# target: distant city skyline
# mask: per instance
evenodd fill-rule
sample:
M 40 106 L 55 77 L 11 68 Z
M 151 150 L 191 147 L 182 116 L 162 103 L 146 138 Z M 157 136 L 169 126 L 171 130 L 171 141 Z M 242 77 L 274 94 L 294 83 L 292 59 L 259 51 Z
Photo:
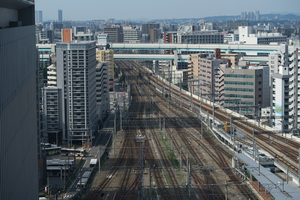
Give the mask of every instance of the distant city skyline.
M 43 10 L 43 20 L 58 20 L 57 11 L 62 10 L 64 14 L 63 20 L 72 20 L 76 21 L 95 20 L 113 18 L 117 20 L 139 20 L 143 19 L 147 20 L 179 18 L 202 18 L 212 16 L 218 16 L 225 15 L 229 16 L 236 15 L 240 15 L 243 11 L 247 12 L 249 11 L 254 12 L 259 10 L 261 14 L 278 13 L 295 13 L 299 14 L 298 6 L 300 5 L 299 0 L 290 0 L 286 1 L 278 0 L 254 0 L 250 1 L 232 0 L 225 1 L 223 0 L 215 0 L 213 5 L 211 1 L 197 0 L 189 0 L 185 1 L 173 0 L 172 3 L 168 1 L 153 0 L 147 4 L 137 0 L 131 0 L 123 1 L 119 0 L 105 1 L 90 0 L 86 1 L 72 0 L 61 0 L 43 1 L 37 0 L 35 4 L 35 10 Z

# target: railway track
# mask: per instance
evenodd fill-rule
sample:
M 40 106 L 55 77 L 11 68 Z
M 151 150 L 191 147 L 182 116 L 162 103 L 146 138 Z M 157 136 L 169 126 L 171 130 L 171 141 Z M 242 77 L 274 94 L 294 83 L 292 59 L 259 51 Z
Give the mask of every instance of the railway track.
M 287 167 L 296 174 L 299 174 L 298 162 L 297 157 L 299 153 L 300 143 L 289 139 L 287 139 L 287 143 L 281 142 L 286 140 L 284 137 L 277 134 L 276 136 L 271 136 L 273 139 L 271 144 L 268 143 L 268 135 L 256 135 L 255 138 L 256 144 L 262 149 L 268 152 L 280 162 Z M 149 76 L 152 84 L 157 86 L 166 93 L 172 93 L 172 100 L 176 101 L 181 102 L 182 106 L 190 110 L 190 104 L 191 96 L 181 93 L 177 90 L 173 88 L 169 89 L 169 85 L 165 83 L 153 76 Z M 256 131 L 267 131 L 259 127 L 251 125 L 244 120 L 234 120 L 233 122 L 234 126 L 238 127 L 246 133 L 249 140 L 252 140 L 253 133 L 253 129 Z M 230 117 L 222 110 L 215 110 L 215 118 L 224 123 L 230 121 Z M 212 116 L 212 106 L 203 102 L 201 102 L 202 111 L 207 112 Z M 199 107 L 200 107 L 200 100 L 193 98 L 193 105 Z M 140 71 L 144 72 L 145 74 L 150 72 L 145 70 L 140 66 L 136 66 L 140 68 Z M 195 109 L 193 111 L 197 113 L 199 111 Z
M 211 153 L 211 149 L 209 149 L 197 138 L 193 135 L 189 134 L 189 136 L 193 138 L 198 144 L 204 146 L 205 151 L 209 154 L 220 167 L 224 167 L 229 168 L 228 160 L 225 159 L 223 153 L 222 155 L 219 147 L 215 153 L 216 154 Z M 226 170 L 226 174 L 229 176 L 231 181 L 235 184 L 240 184 L 241 182 L 235 175 L 231 170 Z M 201 161 L 196 153 L 193 149 L 189 149 L 190 153 L 191 151 L 193 156 L 197 161 L 198 166 L 199 165 L 203 165 Z M 198 181 L 199 184 L 203 184 L 205 181 L 208 182 L 208 179 L 207 179 L 203 181 L 198 177 L 193 177 L 193 176 L 198 175 L 192 170 L 192 176 L 194 180 L 196 182 Z M 247 191 L 249 194 L 248 188 L 245 186 L 241 186 L 240 189 L 241 191 L 246 193 Z M 211 177 L 211 174 L 207 171 L 203 170 L 202 173 L 204 173 L 206 178 L 207 177 Z M 185 146 L 189 146 L 186 137 L 182 137 L 182 139 L 187 145 Z M 176 147 L 178 152 L 179 151 L 178 147 L 179 147 L 175 139 L 174 143 L 175 149 Z M 211 144 L 216 142 L 212 141 L 211 137 L 207 137 L 209 138 L 209 143 Z M 199 125 L 200 124 L 196 125 L 189 124 L 190 127 L 199 127 Z M 205 192 L 202 191 L 202 193 L 206 194 L 208 193 L 209 189 L 206 188 Z M 184 110 L 181 110 L 190 116 L 191 116 L 191 114 Z M 215 181 L 210 179 L 212 185 L 216 183 Z M 171 114 L 177 112 L 177 107 L 176 110 L 172 110 Z M 222 192 L 219 187 L 218 189 L 219 190 L 217 193 L 221 194 Z M 212 194 L 217 191 L 210 191 L 210 194 Z M 168 131 L 169 137 L 172 137 L 169 135 L 171 135 L 170 131 Z M 230 159 L 233 155 L 227 155 Z M 224 198 L 224 196 L 220 195 L 219 198 Z M 253 195 L 248 195 L 248 197 L 253 197 Z M 162 113 L 168 113 L 168 111 L 166 111 Z M 208 194 L 205 198 L 207 199 L 208 198 Z M 184 155 L 184 160 L 186 160 L 185 156 Z M 213 197 L 216 198 L 216 195 Z M 169 117 L 171 116 L 167 116 L 165 117 Z M 189 131 L 187 131 L 188 135 Z M 151 91 L 154 92 L 156 91 Z

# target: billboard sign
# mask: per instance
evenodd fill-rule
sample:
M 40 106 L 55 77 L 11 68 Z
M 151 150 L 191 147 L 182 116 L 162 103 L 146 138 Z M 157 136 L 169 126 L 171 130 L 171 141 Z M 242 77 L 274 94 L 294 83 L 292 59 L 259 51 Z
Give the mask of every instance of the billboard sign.
M 275 104 L 275 113 L 282 114 L 282 106 L 278 104 Z

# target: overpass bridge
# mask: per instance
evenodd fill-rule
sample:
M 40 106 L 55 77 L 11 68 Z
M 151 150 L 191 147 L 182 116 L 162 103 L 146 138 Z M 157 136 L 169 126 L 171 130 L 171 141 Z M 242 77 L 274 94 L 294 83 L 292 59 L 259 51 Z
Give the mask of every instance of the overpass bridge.
M 280 44 L 264 45 L 237 44 L 190 44 L 152 43 L 140 43 L 136 44 L 126 43 L 112 43 L 109 47 L 113 50 L 172 50 L 175 54 L 114 54 L 114 58 L 117 60 L 173 60 L 176 62 L 188 62 L 189 55 L 185 54 L 177 54 L 177 52 L 214 52 L 214 49 L 219 48 L 223 52 L 241 53 L 245 55 L 244 58 L 245 61 L 249 61 L 253 63 L 268 62 L 268 56 L 264 55 L 258 55 L 261 54 L 278 53 L 280 49 Z M 289 47 L 289 51 L 293 51 L 294 47 L 290 45 Z
M 114 54 L 114 59 L 117 60 L 163 60 L 174 61 L 176 58 L 174 54 Z M 245 61 L 249 61 L 253 63 L 268 62 L 268 57 L 266 56 L 261 56 L 263 57 L 257 56 L 245 56 L 243 57 Z M 189 55 L 182 55 L 178 54 L 177 57 L 177 62 L 188 62 L 189 60 Z
M 261 45 L 239 44 L 179 44 L 173 43 L 175 44 L 169 43 L 140 43 L 136 44 L 128 43 L 112 43 L 109 47 L 113 50 L 174 50 L 181 51 L 204 52 L 213 52 L 215 48 L 219 48 L 221 51 L 225 52 L 229 51 L 235 53 L 255 54 L 260 53 L 275 53 L 279 51 L 280 50 L 280 46 L 279 44 L 273 45 Z M 289 50 L 294 50 L 294 46 L 289 46 Z

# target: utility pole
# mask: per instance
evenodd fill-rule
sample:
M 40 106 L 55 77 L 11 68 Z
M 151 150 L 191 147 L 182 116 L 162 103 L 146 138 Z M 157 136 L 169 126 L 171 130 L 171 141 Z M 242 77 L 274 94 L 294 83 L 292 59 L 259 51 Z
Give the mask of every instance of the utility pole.
M 165 96 L 164 93 L 164 82 L 165 74 L 163 70 L 163 74 L 162 85 L 162 96 L 164 97 Z
M 115 154 L 115 134 L 113 134 L 113 157 Z
M 161 130 L 162 129 L 161 124 L 161 115 L 159 110 L 159 130 Z
M 182 86 L 182 82 L 180 82 L 180 107 L 182 107 L 182 98 L 181 94 L 182 92 L 181 93 L 182 88 L 181 84 Z
M 200 118 L 201 130 L 201 139 L 203 139 L 203 124 L 201 119 Z
M 72 134 L 73 136 L 72 131 L 72 123 L 70 123 L 70 136 L 69 136 L 71 139 L 71 144 L 70 148 L 72 148 L 73 144 L 72 143 Z
M 164 120 L 164 124 L 163 128 L 164 136 L 164 141 L 166 139 L 166 135 L 165 124 L 165 117 Z
M 99 145 L 99 174 L 100 174 L 101 160 L 101 145 Z
M 299 150 L 299 154 L 298 158 L 299 164 L 299 170 L 300 168 L 300 147 Z M 300 172 L 298 178 L 299 188 L 300 186 Z
M 225 200 L 228 200 L 228 191 L 227 186 L 228 188 L 227 181 L 228 180 L 225 180 Z
M 202 99 L 202 87 L 201 87 L 201 92 L 200 92 L 201 100 L 200 100 L 200 111 L 199 112 L 200 112 L 200 115 L 202 119 L 202 115 L 201 114 L 202 113 L 202 101 L 204 100 Z M 202 86 L 202 85 L 201 85 Z
M 253 157 L 254 157 L 254 148 L 255 146 L 254 145 L 255 145 L 255 130 L 253 129 Z M 300 178 L 299 178 L 299 183 L 300 183 Z M 300 166 L 300 162 L 299 162 L 299 166 Z M 300 151 L 300 150 L 299 151 Z M 300 169 L 300 168 L 299 168 Z M 300 177 L 300 176 L 299 176 Z
M 149 181 L 150 191 L 149 192 L 150 196 L 150 200 L 152 200 L 152 182 L 151 178 L 152 180 L 151 169 L 151 164 L 149 167 Z
M 230 138 L 232 142 L 232 139 L 233 135 L 232 132 L 233 132 L 232 127 L 233 123 L 232 125 L 232 115 L 230 115 Z
M 50 183 L 49 176 L 48 174 L 47 177 L 47 185 L 48 187 L 47 192 L 49 196 L 50 190 L 49 192 L 50 188 L 50 184 L 49 181 Z
M 289 177 L 289 169 L 290 168 L 286 167 L 286 181 L 288 185 L 288 183 L 289 179 L 288 181 Z
M 214 126 L 215 112 L 215 94 L 213 94 L 213 120 L 212 125 Z
M 173 129 L 171 129 L 171 150 L 173 153 Z
M 115 112 L 114 125 L 114 133 L 116 134 L 117 133 L 116 126 L 116 114 Z
M 66 185 L 66 166 L 65 164 L 65 168 L 64 179 L 64 189 Z M 69 164 L 69 163 L 68 162 L 68 164 Z
M 180 146 L 180 170 L 182 170 L 182 146 Z
M 209 112 L 207 110 L 207 124 L 209 125 L 210 124 L 209 119 Z
M 191 111 L 193 111 L 193 99 L 192 86 L 191 87 L 192 83 L 190 86 L 191 100 Z
M 58 131 L 56 131 L 56 144 L 58 147 Z
M 258 176 L 260 176 L 260 158 L 258 158 Z
M 81 170 L 83 169 L 80 169 L 80 174 L 81 172 L 80 179 L 80 198 L 82 198 L 82 188 L 83 190 L 82 181 L 82 171 Z
M 186 165 L 188 169 L 189 161 L 189 153 L 187 153 L 187 160 Z
M 120 131 L 122 131 L 122 110 L 120 108 Z
M 190 172 L 191 166 L 189 163 L 188 172 L 188 187 L 189 197 L 191 197 L 191 183 Z

